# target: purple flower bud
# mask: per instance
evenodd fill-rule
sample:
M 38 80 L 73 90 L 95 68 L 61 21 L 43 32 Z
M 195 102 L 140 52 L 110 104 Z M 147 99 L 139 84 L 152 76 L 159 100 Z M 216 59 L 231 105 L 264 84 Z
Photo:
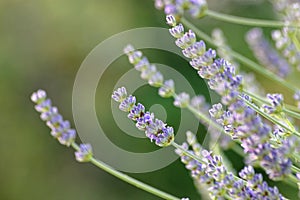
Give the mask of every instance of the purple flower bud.
M 89 162 L 91 159 L 93 155 L 92 150 L 92 146 L 89 144 L 80 144 L 79 148 L 75 153 L 76 160 L 79 162 Z
M 184 108 L 188 106 L 189 105 L 190 97 L 187 93 L 183 92 L 179 94 L 175 97 L 174 104 L 177 107 Z
M 136 98 L 133 96 L 131 95 L 129 96 L 120 103 L 119 108 L 121 110 L 125 112 L 129 112 L 134 106 L 136 102 Z
M 206 49 L 206 47 L 205 43 L 201 40 L 202 41 L 196 42 L 190 46 L 183 50 L 182 51 L 183 55 L 188 58 L 195 58 L 199 56 L 201 56 L 205 53 Z
M 150 64 L 147 58 L 145 57 L 143 57 L 138 63 L 134 65 L 135 69 L 139 71 L 142 71 L 146 69 L 150 66 Z
M 268 114 L 272 114 L 281 113 L 283 108 L 283 95 L 281 94 L 267 94 L 267 97 L 271 104 L 272 105 L 263 105 L 263 107 L 266 111 Z
M 128 55 L 132 54 L 135 50 L 133 46 L 129 44 L 124 48 L 123 52 Z
M 176 26 L 177 22 L 176 24 L 176 20 L 174 16 L 172 15 L 167 15 L 166 17 L 166 21 L 168 25 L 173 27 Z
M 166 80 L 163 85 L 159 88 L 159 95 L 166 98 L 170 97 L 174 94 L 175 90 L 174 86 L 174 82 L 171 78 L 170 80 Z
M 137 118 L 137 120 L 136 127 L 140 130 L 145 131 L 147 126 L 149 126 L 149 124 L 152 124 L 154 120 L 154 114 L 149 112 L 146 112 L 144 115 L 139 118 Z
M 191 30 L 190 30 L 184 34 L 181 38 L 179 38 L 175 41 L 176 45 L 182 49 L 184 49 L 188 47 L 196 42 L 196 37 L 195 33 Z
M 144 70 L 142 71 L 141 76 L 142 79 L 149 80 L 155 73 L 156 75 L 157 69 L 156 71 L 156 67 L 155 65 L 151 65 L 149 66 Z
M 63 145 L 69 146 L 75 141 L 76 135 L 76 131 L 74 129 L 70 129 L 66 130 L 64 133 L 63 131 L 60 137 L 58 137 L 58 141 Z
M 128 58 L 130 63 L 135 65 L 139 63 L 142 57 L 142 52 L 140 51 L 135 51 L 131 52 L 128 56 Z
M 222 116 L 224 111 L 223 112 L 223 107 L 221 103 L 217 103 L 219 104 L 214 104 L 210 110 L 209 111 L 210 115 L 214 118 L 218 119 L 222 117 L 220 116 Z
M 136 121 L 138 118 L 143 117 L 145 111 L 145 107 L 141 104 L 139 103 L 133 107 L 130 111 L 128 115 L 128 118 L 133 119 L 131 120 Z
M 172 27 L 174 28 L 169 29 L 170 34 L 175 38 L 181 38 L 184 34 L 184 28 L 182 24 L 179 24 L 179 25 Z
M 36 92 L 32 94 L 31 99 L 34 103 L 38 103 L 45 100 L 46 98 L 46 93 L 45 91 L 40 89 L 41 90 L 39 90 Z
M 122 88 L 119 88 L 113 92 L 112 97 L 116 102 L 121 102 L 126 99 L 127 96 L 127 92 L 125 88 L 124 87 L 120 87 Z
M 156 144 L 157 145 L 162 147 L 169 146 L 174 140 L 174 132 L 173 127 L 168 127 L 170 126 L 163 128 L 162 129 L 162 133 L 157 134 L 157 138 L 155 142 Z
M 149 85 L 156 87 L 160 87 L 163 83 L 163 76 L 160 72 L 156 71 L 156 73 L 151 76 L 148 81 Z

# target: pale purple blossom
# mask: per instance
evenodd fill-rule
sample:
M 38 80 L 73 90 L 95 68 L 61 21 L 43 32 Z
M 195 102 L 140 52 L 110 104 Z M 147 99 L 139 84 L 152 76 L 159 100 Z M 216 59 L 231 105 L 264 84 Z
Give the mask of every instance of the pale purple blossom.
M 145 135 L 152 141 L 155 141 L 155 144 L 162 147 L 164 146 L 168 146 L 173 142 L 174 138 L 174 131 L 172 127 L 168 126 L 162 121 L 158 119 L 154 118 L 154 114 L 149 112 L 145 112 L 145 107 L 140 103 L 139 102 L 136 106 L 136 100 L 135 96 L 130 95 L 120 103 L 119 107 L 121 111 L 128 112 L 128 118 L 136 122 L 136 127 L 140 130 L 145 131 Z M 116 91 L 121 91 L 118 89 L 113 93 L 112 97 L 115 93 L 116 93 Z
M 80 162 L 89 162 L 91 159 L 93 155 L 92 150 L 92 146 L 89 144 L 80 144 L 78 151 L 75 152 L 75 156 L 77 161 Z
M 248 32 L 246 36 L 246 40 L 253 52 L 258 61 L 271 71 L 275 73 L 279 76 L 285 78 L 291 71 L 289 64 L 272 48 L 270 44 L 265 38 L 261 29 L 257 28 L 253 28 Z
M 36 110 L 42 114 L 40 116 L 43 121 L 45 121 L 47 126 L 51 129 L 51 135 L 55 138 L 63 145 L 70 146 L 74 141 L 76 137 L 76 131 L 73 129 L 71 129 L 69 121 L 63 119 L 63 118 L 59 113 L 57 108 L 52 106 L 51 100 L 47 98 L 46 92 L 42 90 L 39 90 L 31 95 L 31 100 L 38 105 L 34 106 Z

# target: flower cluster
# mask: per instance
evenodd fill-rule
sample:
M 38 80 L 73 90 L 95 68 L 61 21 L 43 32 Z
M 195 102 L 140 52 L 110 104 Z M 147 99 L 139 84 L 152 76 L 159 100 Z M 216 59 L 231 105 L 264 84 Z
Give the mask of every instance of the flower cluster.
M 203 17 L 204 16 L 207 9 L 207 4 L 206 0 L 155 0 L 155 7 L 160 10 L 164 10 L 165 14 L 167 15 L 171 15 L 171 14 L 177 17 L 178 17 L 182 16 L 185 10 L 189 10 L 188 11 L 192 17 L 197 18 Z
M 55 138 L 63 145 L 69 146 L 73 144 L 75 140 L 76 136 L 76 131 L 70 127 L 70 122 L 66 120 L 64 120 L 62 116 L 58 113 L 58 109 L 56 107 L 52 106 L 51 100 L 47 98 L 46 92 L 42 90 L 39 90 L 31 95 L 31 100 L 38 105 L 34 106 L 36 110 L 41 113 L 40 117 L 42 120 L 46 122 L 47 126 L 51 129 L 51 135 Z M 89 162 L 93 154 L 92 153 L 92 148 L 90 144 L 81 144 L 77 151 L 75 153 L 76 160 L 80 162 Z
M 276 74 L 281 77 L 285 77 L 291 72 L 290 67 L 286 60 L 280 57 L 280 56 L 271 46 L 268 41 L 264 38 L 262 30 L 258 28 L 253 28 L 248 32 L 246 36 L 246 40 L 251 49 L 258 61 L 270 70 Z
M 272 3 L 274 7 L 281 15 L 281 16 L 286 23 L 286 25 L 293 25 L 300 24 L 300 2 L 297 0 L 271 0 Z
M 168 24 L 174 26 L 170 30 L 171 35 L 176 38 L 175 42 L 177 46 L 181 48 L 184 56 L 191 59 L 190 65 L 197 70 L 199 75 L 203 78 L 208 80 L 208 86 L 222 96 L 222 102 L 227 105 L 236 100 L 242 88 L 242 77 L 238 75 L 235 75 L 235 68 L 230 63 L 223 59 L 216 59 L 216 51 L 212 49 L 206 50 L 206 46 L 204 41 L 196 42 L 196 37 L 195 33 L 191 30 L 184 33 L 184 30 L 182 24 L 176 25 L 176 20 L 172 15 L 168 15 L 166 18 Z
M 36 110 L 42 114 L 40 116 L 43 121 L 46 121 L 47 126 L 51 129 L 51 135 L 57 139 L 60 143 L 64 145 L 69 146 L 73 143 L 76 137 L 76 131 L 70 127 L 70 122 L 66 120 L 64 120 L 62 116 L 58 113 L 58 109 L 57 108 L 52 106 L 51 100 L 47 98 L 46 92 L 42 90 L 39 90 L 31 95 L 31 100 L 38 105 L 34 106 Z
M 168 126 L 162 121 L 156 118 L 154 118 L 154 114 L 147 111 L 145 111 L 145 107 L 140 103 L 136 104 L 136 98 L 131 95 L 127 96 L 127 92 L 125 88 L 121 87 L 114 91 L 112 97 L 115 101 L 120 103 L 119 108 L 123 111 L 129 113 L 128 118 L 136 122 L 136 127 L 140 130 L 145 131 L 146 136 L 152 141 L 154 140 L 156 145 L 163 147 L 164 146 L 169 146 L 173 142 L 174 138 L 174 132 L 173 127 Z
M 80 144 L 78 151 L 75 152 L 75 156 L 77 161 L 80 162 L 89 162 L 91 159 L 93 155 L 92 150 L 92 146 L 89 144 Z
M 272 32 L 272 39 L 273 39 L 275 43 L 275 47 L 280 51 L 283 56 L 291 66 L 293 66 L 298 70 L 300 71 L 300 53 L 291 39 L 287 36 L 285 31 L 281 30 L 275 30 L 273 31 Z
M 184 151 L 177 149 L 176 152 L 181 158 L 181 160 L 185 165 L 187 169 L 191 171 L 191 175 L 195 181 L 205 185 L 208 189 L 211 199 L 219 199 L 223 197 L 239 199 L 281 199 L 285 198 L 281 195 L 276 187 L 269 187 L 267 183 L 263 181 L 263 178 L 261 174 L 255 174 L 253 167 L 248 166 L 241 170 L 239 174 L 240 178 L 236 177 L 230 172 L 228 172 L 222 161 L 222 159 L 220 156 L 214 155 L 210 152 L 204 149 L 202 149 L 201 145 L 197 141 L 195 135 L 188 131 L 187 134 L 187 143 L 183 143 L 182 147 L 185 151 Z M 199 158 L 201 160 L 196 160 L 187 155 L 185 150 Z M 192 150 L 189 150 L 190 146 Z

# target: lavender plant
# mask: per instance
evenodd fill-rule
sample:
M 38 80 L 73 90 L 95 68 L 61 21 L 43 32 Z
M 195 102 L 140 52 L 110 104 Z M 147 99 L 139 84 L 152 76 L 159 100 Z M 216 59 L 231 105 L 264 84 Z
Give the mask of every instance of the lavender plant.
M 210 137 L 210 144 L 206 149 L 199 143 L 195 134 L 186 129 L 186 142 L 178 145 L 175 135 L 176 131 L 174 127 L 155 117 L 155 113 L 146 110 L 145 106 L 137 101 L 135 96 L 128 94 L 125 87 L 117 88 L 112 94 L 112 99 L 117 102 L 120 110 L 127 113 L 127 117 L 134 122 L 137 129 L 144 132 L 145 136 L 158 147 L 164 148 L 172 146 L 186 168 L 190 173 L 196 187 L 201 188 L 200 193 L 208 193 L 211 199 L 287 199 L 281 194 L 280 187 L 271 186 L 267 183 L 270 179 L 276 184 L 280 182 L 289 183 L 291 187 L 300 186 L 300 135 L 298 124 L 300 117 L 300 101 L 299 86 L 290 82 L 288 77 L 295 69 L 299 69 L 300 57 L 300 42 L 299 31 L 300 1 L 290 1 L 272 0 L 271 2 L 279 13 L 282 21 L 274 21 L 250 19 L 217 13 L 209 9 L 206 0 L 155 0 L 155 7 L 165 12 L 170 35 L 174 38 L 175 43 L 189 62 L 190 66 L 196 70 L 201 79 L 206 80 L 208 87 L 219 95 L 220 103 L 211 105 L 202 94 L 192 97 L 187 92 L 176 93 L 176 82 L 171 79 L 165 80 L 163 75 L 155 65 L 150 63 L 147 57 L 140 51 L 129 45 L 124 48 L 124 52 L 135 69 L 140 72 L 140 77 L 151 86 L 158 88 L 158 94 L 164 98 L 173 98 L 173 106 L 189 110 L 207 129 L 207 133 Z M 32 95 L 31 99 L 36 104 L 35 109 L 41 113 L 40 117 L 51 130 L 51 135 L 62 144 L 75 149 L 76 160 L 80 162 L 90 162 L 111 174 L 135 186 L 164 199 L 181 199 L 130 177 L 114 169 L 101 161 L 94 158 L 91 144 L 75 144 L 76 131 L 70 127 L 70 123 L 60 115 L 57 108 L 53 106 L 43 90 L 39 90 Z M 281 28 L 272 32 L 272 37 L 275 42 L 275 49 L 264 35 L 262 29 L 256 27 L 250 30 L 245 37 L 259 64 L 232 50 L 227 43 L 223 32 L 219 29 L 214 30 L 211 38 L 196 27 L 184 17 L 186 10 L 192 18 L 198 19 L 209 16 L 219 20 L 250 26 Z M 287 104 L 282 93 L 265 92 L 257 82 L 253 74 L 245 73 L 242 69 L 246 67 L 286 88 L 296 101 L 295 105 Z M 236 173 L 233 165 L 224 152 L 230 149 L 244 158 L 245 167 Z M 260 168 L 267 176 L 265 181 L 262 174 L 256 173 L 254 168 Z M 207 47 L 210 45 L 217 48 L 217 50 Z

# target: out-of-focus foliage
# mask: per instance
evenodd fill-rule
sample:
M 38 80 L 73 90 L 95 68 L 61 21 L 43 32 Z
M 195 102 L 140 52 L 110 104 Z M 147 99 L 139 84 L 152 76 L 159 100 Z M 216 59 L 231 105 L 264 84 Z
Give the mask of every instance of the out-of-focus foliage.
M 112 35 L 131 28 L 155 26 L 166 27 L 163 14 L 155 10 L 152 1 L 128 0 L 88 0 L 84 1 L 58 0 L 1 0 L 0 5 L 0 97 L 1 113 L 0 120 L 1 132 L 0 139 L 1 143 L 0 148 L 1 157 L 0 166 L 0 199 L 6 200 L 61 199 L 156 199 L 156 197 L 124 183 L 89 164 L 79 164 L 74 159 L 73 151 L 62 146 L 52 139 L 47 128 L 40 120 L 29 99 L 30 94 L 38 88 L 45 89 L 66 119 L 72 120 L 71 94 L 75 75 L 81 63 L 88 53 L 100 42 Z M 199 198 L 188 174 L 180 162 L 176 162 L 166 168 L 155 172 L 143 174 L 134 174 L 133 176 L 178 196 L 185 195 L 189 196 L 193 199 Z M 249 27 L 224 24 L 206 19 L 198 23 L 206 33 L 216 26 L 222 26 L 234 48 L 243 53 L 249 53 L 248 49 L 240 49 L 245 46 L 243 35 Z M 264 18 L 272 18 L 271 8 L 268 3 L 261 4 L 259 9 L 254 5 L 244 4 L 237 1 L 228 2 L 225 11 L 249 17 L 254 16 Z M 168 60 L 172 55 L 165 55 L 157 52 L 153 58 L 160 58 L 172 66 L 172 62 Z M 192 69 L 187 69 L 187 73 L 192 77 L 191 82 L 195 85 L 199 79 Z M 155 90 L 147 88 L 151 91 L 148 97 L 154 101 L 166 101 L 158 98 Z M 117 63 L 116 70 L 123 66 L 129 69 L 131 66 L 124 59 Z M 216 0 L 209 2 L 212 8 L 220 1 Z M 100 98 L 97 104 L 100 109 L 104 109 Z M 115 129 L 108 127 L 108 131 L 115 131 Z M 104 111 L 102 116 L 110 111 Z M 177 68 L 179 64 L 173 63 Z M 117 74 L 117 71 L 109 73 Z M 237 164 L 237 168 L 243 167 Z M 170 100 L 168 104 L 172 107 Z

